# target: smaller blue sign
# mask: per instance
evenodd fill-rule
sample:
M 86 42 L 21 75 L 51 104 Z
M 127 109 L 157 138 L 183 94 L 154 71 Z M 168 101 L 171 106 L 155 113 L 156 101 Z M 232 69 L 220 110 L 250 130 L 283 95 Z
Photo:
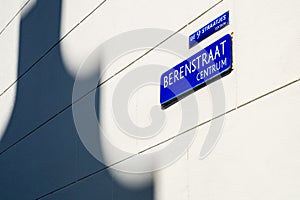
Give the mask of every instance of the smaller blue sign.
M 174 67 L 165 72 L 161 75 L 160 84 L 160 102 L 163 108 L 169 106 L 171 102 L 176 102 L 178 97 L 180 98 L 192 91 L 204 85 L 215 78 L 226 73 L 230 72 L 232 67 L 232 41 L 231 36 L 228 34 L 221 38 L 189 58 L 180 63 Z
M 225 27 L 229 24 L 229 11 L 226 12 L 200 29 L 196 32 L 189 36 L 189 48 L 191 48 L 202 41 L 216 32 L 221 29 Z

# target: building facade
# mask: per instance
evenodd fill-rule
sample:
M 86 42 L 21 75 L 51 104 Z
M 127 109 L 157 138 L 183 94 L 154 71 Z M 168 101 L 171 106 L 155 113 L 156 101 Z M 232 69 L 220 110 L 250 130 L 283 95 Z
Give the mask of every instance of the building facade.
M 159 200 L 234 199 L 300 199 L 300 130 L 297 114 L 300 109 L 300 25 L 298 21 L 300 14 L 300 3 L 294 0 L 284 1 L 243 1 L 213 0 L 161 1 L 129 0 L 125 1 L 103 0 L 74 1 L 68 0 L 36 0 L 18 1 L 0 0 L 0 7 L 0 148 L 0 199 L 62 199 L 155 199 Z M 163 73 L 210 45 L 227 34 L 231 37 L 232 70 L 225 76 L 220 76 L 166 108 L 161 107 L 161 77 Z M 203 28 L 207 30 L 222 22 L 215 20 L 227 12 L 229 17 L 227 26 L 216 28 L 214 33 L 193 46 L 189 46 L 190 36 Z

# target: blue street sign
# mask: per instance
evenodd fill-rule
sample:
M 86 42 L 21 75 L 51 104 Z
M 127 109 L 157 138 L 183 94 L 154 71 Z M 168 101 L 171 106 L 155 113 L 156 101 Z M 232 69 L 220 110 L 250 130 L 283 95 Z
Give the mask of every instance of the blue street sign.
M 228 34 L 221 38 L 205 48 L 201 50 L 197 53 L 174 67 L 165 72 L 161 75 L 160 84 L 160 102 L 163 108 L 168 107 L 168 106 L 184 96 L 204 86 L 208 81 L 212 81 L 219 76 L 223 75 L 230 72 L 232 67 L 232 41 L 231 36 Z
M 228 11 L 223 14 L 209 23 L 205 26 L 200 29 L 196 32 L 189 36 L 189 48 L 193 47 L 194 46 L 199 43 L 219 30 L 225 27 L 229 24 L 229 11 Z

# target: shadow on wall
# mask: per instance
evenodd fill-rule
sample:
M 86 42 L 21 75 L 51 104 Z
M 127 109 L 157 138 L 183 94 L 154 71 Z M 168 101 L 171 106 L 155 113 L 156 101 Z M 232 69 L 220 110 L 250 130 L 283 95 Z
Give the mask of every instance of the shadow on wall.
M 105 167 L 90 155 L 80 141 L 73 122 L 72 109 L 68 108 L 41 127 L 38 126 L 71 103 L 74 78 L 68 74 L 61 58 L 60 45 L 57 45 L 51 52 L 44 57 L 27 73 L 18 81 L 16 99 L 12 115 L 1 142 L 0 149 L 0 199 L 35 199 L 41 197 L 45 199 L 89 199 L 131 199 L 153 199 L 153 183 L 144 188 L 130 189 L 118 184 L 107 170 L 99 172 L 87 177 L 85 176 Z M 40 0 L 22 20 L 20 26 L 19 53 L 18 76 L 22 75 L 49 47 L 59 40 L 61 16 L 61 0 Z

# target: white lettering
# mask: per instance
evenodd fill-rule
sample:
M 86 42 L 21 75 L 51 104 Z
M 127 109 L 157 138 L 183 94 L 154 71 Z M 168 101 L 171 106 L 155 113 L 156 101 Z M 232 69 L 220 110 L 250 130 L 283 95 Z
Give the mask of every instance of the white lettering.
M 168 85 L 168 77 L 166 76 L 164 76 L 164 87 L 165 89 Z
M 226 41 L 225 39 L 224 41 L 220 43 L 222 46 L 222 55 L 226 54 L 225 53 L 225 49 L 224 45 Z
M 172 82 L 173 76 L 172 78 L 172 73 L 169 73 L 169 85 L 170 85 L 174 84 Z

